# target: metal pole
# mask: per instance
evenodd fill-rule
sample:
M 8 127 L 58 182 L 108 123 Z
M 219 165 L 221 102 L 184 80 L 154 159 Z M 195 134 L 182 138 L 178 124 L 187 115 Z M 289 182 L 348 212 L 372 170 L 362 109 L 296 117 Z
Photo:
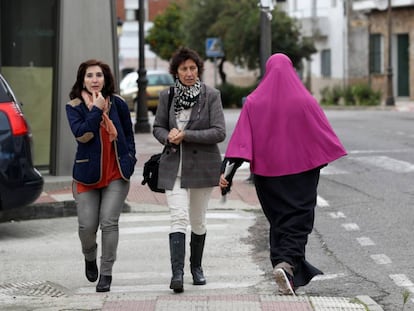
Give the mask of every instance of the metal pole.
M 387 79 L 387 93 L 386 104 L 387 106 L 391 106 L 395 105 L 395 102 L 393 92 L 393 79 L 392 58 L 392 11 L 391 0 L 388 0 L 387 20 L 388 26 L 388 58 Z
M 265 73 L 266 63 L 271 54 L 271 15 L 269 7 L 264 7 L 261 3 L 260 12 L 260 60 L 261 78 Z
M 148 121 L 148 113 L 146 93 L 146 89 L 148 81 L 146 76 L 145 61 L 145 40 L 144 29 L 145 17 L 144 0 L 139 0 L 139 59 L 138 80 L 137 79 L 138 86 L 138 98 L 137 103 L 136 114 L 135 133 L 150 133 L 150 125 Z

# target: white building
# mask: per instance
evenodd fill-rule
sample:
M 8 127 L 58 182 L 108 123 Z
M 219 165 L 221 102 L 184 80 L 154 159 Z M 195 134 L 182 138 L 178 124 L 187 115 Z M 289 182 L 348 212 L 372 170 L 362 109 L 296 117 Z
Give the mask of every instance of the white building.
M 344 86 L 347 82 L 348 75 L 347 52 L 347 19 L 346 0 L 312 0 L 308 1 L 292 0 L 287 0 L 284 8 L 289 16 L 297 19 L 301 23 L 303 37 L 314 37 L 317 53 L 313 54 L 310 62 L 306 63 L 304 72 L 305 82 L 310 86 L 312 93 L 319 98 L 319 90 L 326 86 L 339 85 Z

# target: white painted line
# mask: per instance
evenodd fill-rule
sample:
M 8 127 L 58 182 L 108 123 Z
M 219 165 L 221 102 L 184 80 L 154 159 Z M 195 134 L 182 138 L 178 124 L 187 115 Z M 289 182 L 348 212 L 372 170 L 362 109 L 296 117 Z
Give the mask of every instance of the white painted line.
M 347 231 L 358 231 L 360 230 L 359 226 L 355 223 L 345 223 L 347 224 L 342 224 L 342 227 Z
M 334 166 L 330 165 L 329 165 L 325 167 L 320 171 L 321 176 L 322 175 L 334 175 L 343 174 L 347 174 L 350 173 L 346 171 L 338 168 Z
M 413 172 L 414 170 L 414 165 L 408 162 L 395 159 L 385 156 L 371 156 L 367 157 L 353 157 L 352 159 L 359 161 L 359 162 L 367 164 L 372 165 L 388 170 L 399 173 L 404 173 Z
M 332 212 L 328 214 L 332 217 L 331 218 L 335 219 L 346 218 L 345 214 L 342 212 Z
M 243 215 L 236 213 L 207 213 L 206 216 L 206 218 L 211 219 L 242 219 L 251 220 L 256 218 L 253 214 L 249 215 Z
M 414 286 L 414 285 L 408 278 L 405 274 L 393 274 L 388 276 L 390 276 L 390 277 L 394 282 L 397 286 L 402 287 L 410 287 Z
M 136 222 L 144 222 L 159 221 L 163 222 L 164 221 L 168 221 L 170 220 L 170 216 L 169 214 L 149 215 L 141 215 L 125 214 L 121 214 L 121 216 L 119 222 L 125 223 Z
M 391 259 L 389 257 L 384 254 L 374 254 L 369 256 L 374 260 L 374 262 L 377 264 L 381 265 L 388 264 L 392 263 Z
M 74 200 L 73 194 L 71 193 L 67 194 L 58 194 L 50 195 L 53 199 L 59 202 L 67 201 L 71 201 Z
M 330 280 L 342 277 L 345 277 L 345 274 L 343 273 L 338 273 L 336 274 L 330 274 L 318 275 L 313 278 L 312 281 L 321 281 Z
M 169 221 L 170 219 L 170 214 L 148 215 L 137 215 L 125 214 L 121 215 L 120 222 L 126 223 L 134 222 Z M 251 214 L 249 215 L 245 214 L 244 216 L 239 213 L 209 213 L 205 214 L 207 219 L 232 219 L 236 220 L 240 219 L 244 219 L 248 220 L 255 219 L 255 216 Z
M 318 195 L 317 198 L 317 206 L 321 208 L 328 207 L 329 207 L 329 205 L 328 201 L 327 201 Z
M 111 293 L 141 292 L 154 292 L 165 291 L 169 290 L 169 285 L 167 281 L 166 283 L 162 284 L 149 284 L 126 286 L 111 286 Z M 218 282 L 216 283 L 212 282 L 208 282 L 206 285 L 202 286 L 191 285 L 186 283 L 185 286 L 187 290 L 196 291 L 198 290 L 201 291 L 217 289 L 240 288 L 246 288 L 251 287 L 257 284 L 253 282 L 233 282 L 235 283 L 227 282 Z M 95 294 L 96 290 L 94 286 L 88 287 L 82 287 L 75 290 L 75 294 Z
M 382 153 L 397 153 L 412 152 L 412 149 L 382 149 L 378 150 L 355 150 L 347 151 L 349 155 L 350 154 L 365 154 Z
M 120 228 L 120 234 L 136 234 L 153 233 L 170 232 L 171 227 L 169 225 L 167 226 L 154 226 L 140 227 Z M 222 230 L 227 228 L 230 226 L 227 224 L 212 224 L 208 225 L 208 230 Z
M 368 237 L 360 237 L 358 238 L 357 239 L 358 243 L 362 246 L 372 246 L 376 244 Z

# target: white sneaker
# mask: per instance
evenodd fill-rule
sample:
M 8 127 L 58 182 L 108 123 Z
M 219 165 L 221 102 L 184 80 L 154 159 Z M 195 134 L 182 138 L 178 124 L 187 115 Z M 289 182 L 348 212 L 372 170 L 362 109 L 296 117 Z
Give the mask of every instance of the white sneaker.
M 283 268 L 278 268 L 273 270 L 273 274 L 277 285 L 278 285 L 279 291 L 282 295 L 291 295 L 296 296 L 295 294 L 293 280 L 293 276 L 292 276 L 286 272 Z

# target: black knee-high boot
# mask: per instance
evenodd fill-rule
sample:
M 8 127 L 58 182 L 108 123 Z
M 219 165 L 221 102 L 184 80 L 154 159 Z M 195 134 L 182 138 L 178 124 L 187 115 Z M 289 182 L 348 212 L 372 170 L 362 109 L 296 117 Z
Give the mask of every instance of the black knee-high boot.
M 172 276 L 170 286 L 176 293 L 180 293 L 184 291 L 183 284 L 184 267 L 185 251 L 185 234 L 180 232 L 175 232 L 169 234 L 170 253 L 172 272 Z
M 192 232 L 191 235 L 190 249 L 191 249 L 190 263 L 191 271 L 193 278 L 193 285 L 206 285 L 206 280 L 204 276 L 202 267 L 201 265 L 204 247 L 206 234 L 198 235 Z

